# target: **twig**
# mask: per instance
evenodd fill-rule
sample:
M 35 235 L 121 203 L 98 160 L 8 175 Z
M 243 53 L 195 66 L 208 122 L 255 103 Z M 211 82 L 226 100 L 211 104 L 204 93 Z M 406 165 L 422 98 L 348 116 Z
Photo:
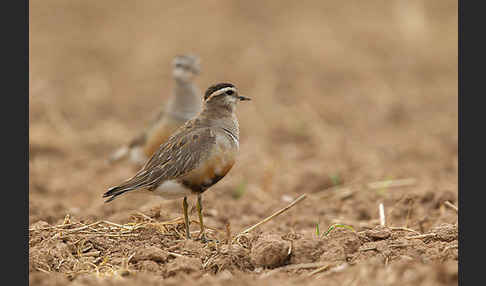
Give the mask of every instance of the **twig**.
M 269 221 L 275 217 L 286 211 L 296 204 L 306 198 L 306 194 L 303 194 L 287 206 L 271 215 L 254 225 L 248 228 L 241 232 L 233 238 L 233 242 L 240 236 L 249 232 L 261 225 Z
M 308 276 L 312 276 L 323 271 L 328 269 L 329 267 L 330 269 L 331 264 L 326 264 L 328 265 L 325 265 L 309 273 Z
M 414 199 L 411 199 L 409 205 L 410 205 L 408 210 L 407 213 L 406 221 L 405 226 L 408 227 L 410 220 L 411 215 L 413 206 L 415 201 Z
M 416 233 L 418 235 L 420 235 L 420 232 L 414 230 L 409 228 L 403 227 L 389 227 L 390 230 L 402 231 L 406 231 Z
M 99 221 L 88 225 L 84 225 L 84 226 L 73 229 L 63 230 L 65 234 L 66 233 L 71 233 L 89 228 L 102 222 L 103 221 Z
M 29 228 L 29 231 L 39 231 L 43 230 L 56 229 L 71 226 L 72 226 L 80 223 L 74 222 L 76 223 L 62 224 L 53 226 L 49 226 L 40 228 Z
M 455 245 L 448 246 L 443 249 L 442 253 L 444 253 L 450 249 L 457 248 L 458 248 L 458 245 L 457 244 Z
M 228 221 L 225 225 L 226 237 L 227 243 L 230 244 L 230 248 L 232 243 L 231 236 L 231 229 L 230 224 Z
M 359 249 L 359 251 L 365 251 L 378 250 L 377 247 L 369 247 L 367 248 Z
M 174 256 L 179 257 L 184 257 L 186 256 L 177 253 L 171 252 L 168 251 L 167 253 Z
M 138 236 L 141 234 L 137 233 L 131 233 L 119 234 L 101 233 L 80 233 L 80 234 L 91 237 L 103 236 L 112 237 L 125 237 Z
M 457 213 L 458 213 L 458 209 L 455 205 L 448 201 L 446 201 L 445 200 L 444 205 L 452 209 Z
M 305 263 L 289 265 L 277 268 L 263 274 L 258 278 L 265 278 L 278 272 L 283 271 L 291 270 L 304 269 L 316 268 L 318 267 L 329 266 L 329 263 L 317 262 L 315 263 Z
M 353 190 L 349 187 L 335 186 L 337 187 L 331 187 L 317 193 L 313 194 L 313 198 L 314 197 L 318 199 L 326 199 L 330 197 L 336 195 L 340 195 L 342 199 L 343 198 L 347 197 L 353 194 L 359 190 Z
M 415 184 L 417 179 L 413 178 L 406 178 L 408 179 L 391 180 L 381 181 L 369 183 L 367 185 L 368 188 L 373 189 L 389 188 L 394 187 L 398 187 L 411 186 Z
M 122 225 L 107 221 L 103 220 L 105 221 L 102 221 L 102 222 L 107 224 L 110 225 L 125 229 L 129 230 L 133 230 L 136 229 L 137 225 L 132 226 L 128 226 Z
M 407 239 L 419 239 L 428 238 L 432 238 L 437 236 L 437 234 L 433 233 L 428 233 L 430 234 L 425 234 L 413 236 L 404 237 Z
M 384 207 L 383 203 L 380 203 L 379 206 L 379 210 L 380 224 L 381 226 L 385 226 L 385 216 Z
M 148 220 L 152 222 L 156 222 L 157 221 L 152 218 L 146 215 L 141 212 L 136 212 L 137 214 Z
M 82 253 L 81 256 L 85 257 L 94 256 L 100 256 L 98 255 L 102 252 L 98 251 L 91 251 L 93 252 Z
M 394 244 L 389 244 L 388 247 L 397 247 L 397 248 L 411 246 L 414 244 L 399 243 L 396 243 Z
M 171 225 L 176 224 L 183 221 L 183 217 L 178 217 L 176 218 L 168 221 L 160 222 L 156 222 L 156 224 L 161 225 Z
M 216 228 L 207 226 L 208 225 L 204 224 L 204 227 L 208 229 L 219 233 L 223 232 L 223 231 Z M 192 220 L 189 222 L 193 223 L 197 223 L 196 224 L 200 225 L 200 222 L 196 220 Z

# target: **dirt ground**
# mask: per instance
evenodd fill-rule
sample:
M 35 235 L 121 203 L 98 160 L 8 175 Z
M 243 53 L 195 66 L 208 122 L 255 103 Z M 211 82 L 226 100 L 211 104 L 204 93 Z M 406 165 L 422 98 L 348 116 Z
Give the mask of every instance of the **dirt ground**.
M 458 182 L 458 140 L 457 1 L 177 1 L 83 1 L 30 0 L 29 193 L 29 269 L 31 285 L 227 285 L 431 285 L 458 285 L 458 235 L 457 214 Z M 195 81 L 202 90 L 215 82 L 230 81 L 253 100 L 238 106 L 240 129 L 240 153 L 236 164 L 226 177 L 204 194 L 204 214 L 211 243 L 183 239 L 181 200 L 170 201 L 131 193 L 105 205 L 101 193 L 133 175 L 138 168 L 126 161 L 112 166 L 105 162 L 111 152 L 138 133 L 168 97 L 172 86 L 170 62 L 174 56 L 188 51 L 201 57 L 202 73 Z M 285 207 L 304 193 L 307 197 L 275 218 L 245 234 L 240 232 Z M 380 203 L 384 208 L 384 227 L 379 214 Z M 199 225 L 191 223 L 191 229 L 197 237 Z M 197 222 L 197 214 L 192 206 L 191 219 Z

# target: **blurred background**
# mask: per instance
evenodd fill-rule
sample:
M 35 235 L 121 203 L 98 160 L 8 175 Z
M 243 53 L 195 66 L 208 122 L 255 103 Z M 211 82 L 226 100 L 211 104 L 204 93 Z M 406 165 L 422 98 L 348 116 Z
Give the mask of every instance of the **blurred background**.
M 240 156 L 232 171 L 204 196 L 209 223 L 221 228 L 228 219 L 236 229 L 255 222 L 302 193 L 315 194 L 315 199 L 305 201 L 298 217 L 284 219 L 286 226 L 312 229 L 318 219 L 322 223 L 341 222 L 356 226 L 377 218 L 377 200 L 399 207 L 404 198 L 411 198 L 416 202 L 409 226 L 430 227 L 440 215 L 435 204 L 427 205 L 431 198 L 457 201 L 458 83 L 458 33 L 457 0 L 348 1 L 155 1 L 31 0 L 30 4 L 29 143 L 29 212 L 30 224 L 41 219 L 53 223 L 63 219 L 66 214 L 128 222 L 133 211 L 150 210 L 156 204 L 163 205 L 161 212 L 165 219 L 180 215 L 180 201 L 159 202 L 147 197 L 119 200 L 104 206 L 101 196 L 106 189 L 133 175 L 136 169 L 128 163 L 109 166 L 104 163 L 111 152 L 128 141 L 144 127 L 169 96 L 172 88 L 171 61 L 175 55 L 190 52 L 200 56 L 202 71 L 196 82 L 202 91 L 215 82 L 230 81 L 254 101 L 240 105 L 237 112 L 240 124 Z M 356 194 L 352 199 L 331 203 L 319 195 L 334 186 L 403 179 L 412 177 L 416 185 L 400 192 Z M 403 212 L 396 212 L 389 223 L 398 225 L 404 222 Z

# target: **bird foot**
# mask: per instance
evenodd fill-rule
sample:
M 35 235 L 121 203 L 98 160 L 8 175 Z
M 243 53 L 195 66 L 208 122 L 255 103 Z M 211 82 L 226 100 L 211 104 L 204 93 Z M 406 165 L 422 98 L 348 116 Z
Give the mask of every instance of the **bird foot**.
M 199 240 L 204 243 L 214 242 L 218 243 L 219 241 L 215 239 L 211 239 L 206 236 L 205 233 L 201 233 L 203 234 L 200 234 L 196 240 Z

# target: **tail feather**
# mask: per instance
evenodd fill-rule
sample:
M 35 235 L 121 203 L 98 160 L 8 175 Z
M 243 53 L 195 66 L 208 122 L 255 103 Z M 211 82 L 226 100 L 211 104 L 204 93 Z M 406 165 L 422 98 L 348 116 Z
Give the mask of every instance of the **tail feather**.
M 108 191 L 103 194 L 103 197 L 111 197 L 104 202 L 106 203 L 110 202 L 113 200 L 118 196 L 123 194 L 126 192 L 133 190 L 133 188 L 124 188 L 119 186 L 108 189 Z
M 146 183 L 146 179 L 149 173 L 145 172 L 140 172 L 142 173 L 139 173 L 134 177 L 117 186 L 109 188 L 108 191 L 103 194 L 103 197 L 110 197 L 109 199 L 105 201 L 105 203 L 110 202 L 116 198 L 118 196 L 130 191 L 138 189 L 147 185 Z

